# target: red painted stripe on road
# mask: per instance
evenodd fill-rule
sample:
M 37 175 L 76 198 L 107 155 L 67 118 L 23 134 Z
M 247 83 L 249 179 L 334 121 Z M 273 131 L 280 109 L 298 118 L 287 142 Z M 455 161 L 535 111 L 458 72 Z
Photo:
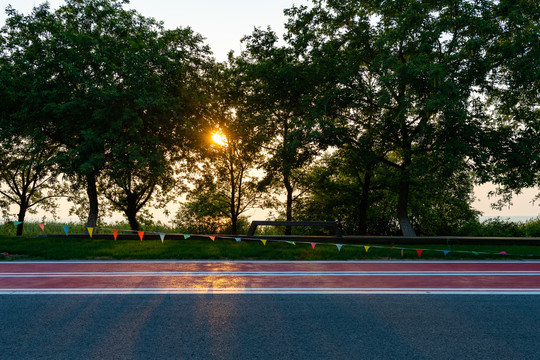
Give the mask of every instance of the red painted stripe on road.
M 319 289 L 349 290 L 376 289 L 412 289 L 439 289 L 486 290 L 500 289 L 506 291 L 540 290 L 540 262 L 402 262 L 396 261 L 382 262 L 237 262 L 50 262 L 0 263 L 0 290 L 16 291 L 18 289 L 27 292 L 33 289 L 61 290 L 122 289 L 160 289 L 190 289 L 194 291 L 237 289 L 295 289 L 295 291 Z M 169 273 L 165 276 L 162 272 L 184 272 L 184 274 Z M 197 276 L 189 276 L 188 272 L 197 272 Z M 307 274 L 316 270 L 317 274 Z M 343 275 L 338 272 L 349 272 Z M 375 272 L 368 275 L 364 272 Z M 138 274 L 144 272 L 144 277 Z

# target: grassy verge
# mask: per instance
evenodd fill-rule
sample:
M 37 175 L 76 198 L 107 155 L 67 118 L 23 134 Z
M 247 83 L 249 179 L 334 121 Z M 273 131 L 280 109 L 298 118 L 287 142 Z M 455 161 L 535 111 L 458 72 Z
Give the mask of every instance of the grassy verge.
M 218 239 L 214 242 L 207 240 L 167 240 L 163 243 L 159 240 L 123 240 L 58 237 L 20 237 L 0 236 L 0 253 L 8 253 L 8 255 L 0 255 L 0 260 L 57 260 L 128 259 L 214 259 L 247 260 L 326 260 L 381 259 L 444 259 L 448 260 L 465 259 L 540 259 L 540 247 L 530 246 L 458 245 L 450 247 L 439 245 L 412 245 L 392 247 L 386 245 L 382 248 L 370 247 L 367 252 L 364 246 L 344 245 L 340 251 L 333 244 L 319 244 L 314 248 L 309 244 L 299 243 L 295 245 L 283 242 L 267 242 L 265 246 L 261 241 L 243 241 L 239 243 L 233 240 Z M 445 256 L 442 250 L 451 250 Z M 422 249 L 421 256 L 418 255 L 417 249 Z M 504 251 L 508 255 L 499 255 Z

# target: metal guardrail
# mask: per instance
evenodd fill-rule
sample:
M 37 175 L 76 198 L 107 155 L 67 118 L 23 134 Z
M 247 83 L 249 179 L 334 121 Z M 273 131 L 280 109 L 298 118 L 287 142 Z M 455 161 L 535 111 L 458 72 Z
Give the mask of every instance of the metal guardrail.
M 336 237 L 341 237 L 342 235 L 337 222 L 321 221 L 252 221 L 249 229 L 246 236 L 254 236 L 257 226 L 263 225 L 280 226 L 299 226 L 322 227 L 333 227 L 334 231 Z

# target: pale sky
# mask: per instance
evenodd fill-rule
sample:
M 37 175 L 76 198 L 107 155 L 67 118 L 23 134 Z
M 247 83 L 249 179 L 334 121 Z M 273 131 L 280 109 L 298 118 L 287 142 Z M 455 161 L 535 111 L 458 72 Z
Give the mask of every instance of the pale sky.
M 164 22 L 166 28 L 185 27 L 189 26 L 195 31 L 203 35 L 218 61 L 226 60 L 227 53 L 232 49 L 237 55 L 241 49 L 240 39 L 244 36 L 252 33 L 254 27 L 265 28 L 269 26 L 281 36 L 285 30 L 283 24 L 287 21 L 282 11 L 293 6 L 310 5 L 312 1 L 306 0 L 131 0 L 128 7 L 135 9 L 144 16 L 151 17 Z M 485 216 L 540 216 L 540 210 L 539 201 L 534 205 L 530 202 L 539 191 L 538 189 L 526 189 L 523 194 L 514 198 L 513 205 L 500 211 L 491 209 L 490 204 L 492 200 L 486 196 L 493 186 L 489 184 L 475 187 L 476 200 L 472 206 L 483 212 Z M 0 0 L 0 24 L 4 25 L 6 17 L 4 10 L 9 4 L 16 9 L 24 14 L 30 13 L 34 5 L 42 4 L 42 0 Z M 62 4 L 64 0 L 49 0 L 51 8 L 55 9 Z

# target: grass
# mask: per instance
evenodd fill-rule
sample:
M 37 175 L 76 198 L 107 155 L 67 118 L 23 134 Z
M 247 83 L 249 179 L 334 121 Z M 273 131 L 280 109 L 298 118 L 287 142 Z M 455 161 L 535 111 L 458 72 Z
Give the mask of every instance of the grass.
M 443 245 L 407 245 L 392 249 L 390 245 L 378 248 L 371 246 L 368 251 L 362 246 L 343 245 L 340 252 L 334 244 L 319 244 L 313 249 L 310 244 L 298 243 L 294 245 L 283 242 L 268 241 L 265 246 L 260 240 L 237 242 L 229 239 L 203 240 L 194 239 L 180 240 L 165 240 L 162 244 L 161 240 L 127 240 L 99 239 L 64 237 L 29 237 L 0 236 L 0 253 L 8 253 L 8 256 L 0 255 L 0 260 L 88 260 L 101 259 L 106 260 L 123 259 L 204 259 L 239 260 L 351 260 L 400 259 L 444 259 L 448 260 L 467 259 L 540 259 L 540 247 L 530 246 L 466 245 L 454 245 L 449 248 Z M 419 257 L 416 249 L 424 249 Z M 452 251 L 445 256 L 442 250 Z M 499 255 L 503 250 L 509 255 Z

